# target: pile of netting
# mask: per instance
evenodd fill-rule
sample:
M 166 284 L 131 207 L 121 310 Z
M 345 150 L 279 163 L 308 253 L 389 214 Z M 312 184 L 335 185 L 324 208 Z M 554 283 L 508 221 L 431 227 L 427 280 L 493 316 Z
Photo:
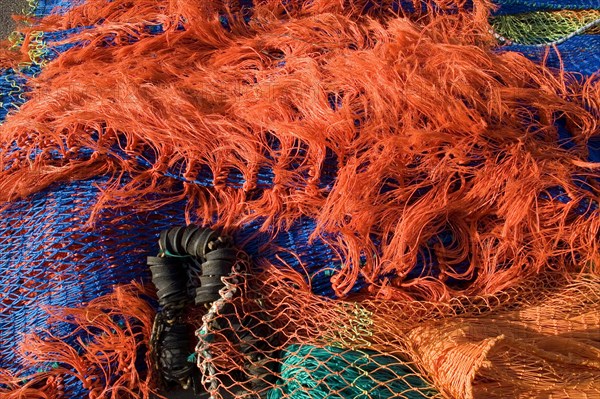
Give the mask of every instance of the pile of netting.
M 308 1 L 84 0 L 34 3 L 0 54 L 0 398 L 149 398 L 179 386 L 219 398 L 591 398 L 600 395 L 600 178 L 600 71 L 599 6 L 596 1 L 422 1 L 314 0 Z

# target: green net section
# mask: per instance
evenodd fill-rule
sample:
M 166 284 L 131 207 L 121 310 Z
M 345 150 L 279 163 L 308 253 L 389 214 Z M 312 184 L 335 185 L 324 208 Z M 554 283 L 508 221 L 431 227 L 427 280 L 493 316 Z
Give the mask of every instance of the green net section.
M 496 33 L 506 39 L 514 43 L 535 45 L 536 44 L 546 44 L 561 41 L 573 35 L 580 34 L 596 34 L 600 33 L 600 10 L 585 10 L 583 11 L 572 11 L 538 12 L 510 15 L 505 15 L 494 17 L 491 22 Z
M 388 354 L 384 354 L 371 350 L 350 350 L 329 346 L 322 347 L 296 344 L 288 347 L 283 352 L 279 379 L 276 386 L 267 393 L 268 399 L 292 398 L 299 399 L 334 398 L 390 398 L 401 397 L 413 399 L 436 397 L 437 393 L 426 381 L 405 362 L 399 358 Z

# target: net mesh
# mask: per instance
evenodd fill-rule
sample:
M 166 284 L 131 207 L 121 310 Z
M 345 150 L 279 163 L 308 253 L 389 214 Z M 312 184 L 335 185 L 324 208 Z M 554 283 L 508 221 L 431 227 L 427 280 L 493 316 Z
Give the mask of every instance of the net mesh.
M 213 397 L 324 398 L 364 397 L 449 398 L 563 397 L 567 398 L 592 397 L 600 393 L 598 378 L 600 372 L 599 307 L 599 280 L 594 276 L 581 276 L 569 284 L 554 276 L 541 279 L 535 287 L 521 287 L 492 296 L 459 298 L 447 304 L 394 301 L 331 302 L 308 293 L 286 274 L 279 271 L 260 278 L 238 274 L 231 277 L 221 299 L 204 317 L 204 323 L 197 332 L 200 342 L 197 349 L 199 366 L 204 373 L 204 382 Z
M 182 213 L 176 205 L 170 209 L 164 208 L 160 212 L 138 213 L 131 209 L 103 212 L 94 227 L 89 227 L 89 204 L 97 198 L 100 188 L 109 179 L 101 178 L 57 185 L 21 201 L 15 201 L 3 210 L 0 225 L 0 244 L 3 249 L 0 263 L 3 271 L 0 277 L 1 306 L 0 321 L 0 364 L 6 371 L 28 373 L 35 371 L 28 366 L 30 359 L 23 359 L 19 354 L 19 348 L 24 342 L 23 335 L 43 331 L 54 336 L 63 336 L 69 345 L 83 337 L 73 331 L 73 326 L 67 322 L 50 320 L 48 308 L 73 308 L 90 302 L 97 298 L 110 293 L 116 285 L 147 279 L 149 274 L 145 265 L 145 257 L 154 249 L 158 233 L 169 226 L 172 221 L 179 219 L 183 223 Z M 75 384 L 70 393 L 74 397 L 81 393 L 82 386 Z
M 74 7 L 83 4 L 86 0 L 29 0 L 30 15 L 32 15 L 38 18 L 42 18 L 52 14 L 63 14 Z
M 516 14 L 540 11 L 563 10 L 579 10 L 598 9 L 600 4 L 595 0 L 552 0 L 548 1 L 532 0 L 497 0 L 494 2 L 498 7 L 496 14 Z
M 27 82 L 30 78 L 39 75 L 43 66 L 50 60 L 54 58 L 61 52 L 72 46 L 57 44 L 62 40 L 79 31 L 80 29 L 45 31 L 39 29 L 38 20 L 30 18 L 41 18 L 61 12 L 65 12 L 69 9 L 83 2 L 71 1 L 63 1 L 41 0 L 39 1 L 30 1 L 27 9 L 22 11 L 28 24 L 22 24 L 19 31 L 13 32 L 9 38 L 10 45 L 4 44 L 11 50 L 7 52 L 5 48 L 0 49 L 0 123 L 12 112 L 17 112 L 21 105 L 26 102 L 28 89 Z
M 29 398 L 150 398 L 150 394 L 154 393 L 156 375 L 146 347 L 151 331 L 155 310 L 147 300 L 150 290 L 135 284 L 116 287 L 114 292 L 94 299 L 82 307 L 53 309 L 51 321 L 55 324 L 59 323 L 69 327 L 70 331 L 41 334 L 37 333 L 26 334 L 19 348 L 22 369 L 17 371 L 0 369 L 0 395 L 6 399 Z M 38 370 L 31 375 L 27 370 Z
M 583 34 L 572 37 L 567 41 L 556 46 L 556 50 L 533 45 L 524 45 L 512 44 L 501 47 L 502 51 L 520 52 L 535 62 L 542 63 L 550 67 L 583 74 L 589 76 L 595 75 L 600 69 L 600 57 L 598 56 L 600 47 L 600 35 L 587 35 Z
M 519 52 L 537 62 L 543 62 L 548 66 L 586 75 L 595 75 L 600 69 L 600 43 L 598 39 L 598 27 L 600 23 L 598 12 L 600 5 L 594 1 L 560 1 L 556 2 L 522 1 L 498 1 L 499 8 L 490 21 L 501 43 L 510 45 L 501 47 L 501 50 Z
M 575 33 L 594 35 L 600 33 L 600 10 L 585 10 L 580 12 L 570 11 L 542 12 L 499 16 L 492 19 L 492 24 L 496 32 L 516 43 L 525 44 L 544 44 L 561 40 Z
M 40 2 L 34 14 L 60 13 L 14 37 L 21 56 L 6 56 L 0 87 L 3 103 L 0 166 L 2 208 L 0 269 L 0 341 L 12 343 L 0 347 L 0 397 L 146 398 L 157 391 L 155 367 L 147 353 L 154 302 L 140 286 L 113 288 L 133 280 L 149 282 L 144 257 L 156 254 L 158 234 L 169 227 L 195 221 L 222 228 L 253 260 L 227 279 L 221 299 L 208 309 L 190 308 L 186 321 L 198 331 L 197 359 L 204 386 L 214 397 L 319 398 L 370 397 L 494 398 L 543 396 L 576 397 L 598 395 L 598 215 L 596 165 L 600 155 L 596 125 L 600 103 L 597 80 L 582 81 L 539 68 L 514 52 L 495 54 L 487 20 L 489 4 L 464 2 L 179 2 L 144 1 L 94 1 L 68 12 L 68 2 Z M 550 52 L 546 63 L 589 74 L 596 72 L 594 30 L 559 45 L 562 59 Z M 560 25 L 522 34 L 535 43 L 567 31 Z M 528 16 L 496 18 L 517 37 Z M 547 54 L 540 46 L 504 46 L 541 61 Z M 596 13 L 561 13 L 571 30 Z M 557 13 L 539 17 L 552 22 Z M 573 275 L 585 270 L 593 277 Z
M 421 375 L 413 370 L 407 362 L 389 354 L 383 354 L 369 349 L 353 350 L 327 346 L 301 345 L 290 345 L 282 351 L 277 385 L 268 391 L 266 397 L 270 399 L 286 398 L 369 398 L 373 397 L 386 398 L 400 397 L 405 398 L 430 398 L 439 397 L 435 389 L 426 382 Z

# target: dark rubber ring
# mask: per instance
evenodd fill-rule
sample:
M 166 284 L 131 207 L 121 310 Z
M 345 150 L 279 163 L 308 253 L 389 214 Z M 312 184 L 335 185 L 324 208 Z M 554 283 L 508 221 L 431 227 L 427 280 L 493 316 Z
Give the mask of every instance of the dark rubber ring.
M 217 232 L 207 229 L 202 229 L 195 233 L 188 243 L 187 249 L 187 253 L 200 259 L 203 261 L 207 248 L 209 242 L 217 238 Z
M 215 286 L 218 285 L 222 286 L 224 285 L 221 280 L 222 277 L 213 275 L 214 276 L 202 276 L 200 277 L 201 287 Z
M 147 263 L 149 266 L 170 265 L 176 265 L 180 263 L 181 262 L 177 259 L 170 257 L 147 257 Z
M 202 276 L 227 276 L 232 272 L 233 262 L 228 262 L 212 260 L 205 262 L 201 265 L 202 272 Z
M 183 264 L 179 263 L 175 263 L 171 265 L 155 265 L 149 267 L 153 278 L 164 277 L 169 277 L 175 280 L 187 280 L 187 274 Z
M 233 248 L 220 248 L 209 252 L 205 254 L 205 258 L 207 261 L 214 260 L 228 260 L 233 261 L 237 259 L 238 251 Z
M 177 227 L 170 230 L 168 235 L 169 241 L 169 245 L 172 250 L 173 255 L 183 256 L 187 255 L 185 249 L 181 247 L 181 243 L 183 236 L 185 232 L 185 227 Z
M 198 290 L 196 294 L 195 300 L 195 304 L 198 305 L 209 303 L 211 303 L 219 299 L 220 299 L 220 297 L 219 293 L 210 292 L 203 292 L 199 290 Z
M 159 242 L 159 247 L 161 252 L 163 252 L 167 251 L 168 235 L 168 231 L 170 230 L 164 230 L 160 233 Z
M 187 226 L 181 240 L 181 245 L 184 250 L 186 254 L 191 255 L 188 251 L 188 245 L 191 238 L 200 228 L 196 226 Z
M 181 293 L 181 287 L 173 285 L 168 286 L 164 286 L 157 290 L 157 294 L 159 301 L 163 306 L 187 299 L 187 295 Z

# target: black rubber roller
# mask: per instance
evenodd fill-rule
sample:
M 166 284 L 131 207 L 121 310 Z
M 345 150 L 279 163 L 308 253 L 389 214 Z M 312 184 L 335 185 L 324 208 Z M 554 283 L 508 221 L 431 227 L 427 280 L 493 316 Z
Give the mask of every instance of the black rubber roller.
M 194 351 L 191 342 L 190 326 L 184 323 L 185 317 L 185 309 L 192 301 L 189 290 L 196 286 L 195 301 L 196 305 L 212 303 L 220 298 L 219 292 L 224 286 L 222 278 L 231 274 L 239 253 L 227 237 L 220 237 L 218 233 L 210 229 L 193 226 L 182 226 L 163 231 L 159 237 L 160 257 L 148 257 L 148 265 L 152 274 L 152 281 L 156 287 L 161 308 L 155 319 L 155 325 L 149 348 L 157 362 L 163 381 L 179 383 L 183 387 L 200 386 L 199 373 L 194 364 L 188 362 L 188 355 Z M 255 342 L 249 340 L 247 344 L 251 345 Z M 201 275 L 196 280 L 199 270 Z M 193 275 L 193 281 L 189 280 Z
M 152 281 L 156 287 L 159 303 L 163 307 L 176 302 L 186 301 L 187 297 L 187 276 L 186 271 L 181 263 L 172 258 L 148 257 L 148 264 L 152 274 Z
M 161 232 L 159 240 L 159 247 L 162 252 L 168 255 L 175 256 L 185 256 L 185 248 L 182 248 L 180 244 L 186 229 L 185 227 L 177 227 Z
M 208 244 L 218 238 L 218 234 L 214 231 L 209 229 L 198 229 L 189 238 L 187 242 L 186 248 L 186 252 L 190 255 L 204 261 L 206 253 L 208 252 Z
M 171 249 L 168 240 L 168 236 L 169 230 L 165 230 L 160 233 L 159 244 L 160 251 L 163 252 L 170 253 L 172 248 Z
M 230 261 L 213 260 L 205 262 L 201 265 L 202 272 L 202 276 L 226 276 L 230 275 L 234 263 Z

